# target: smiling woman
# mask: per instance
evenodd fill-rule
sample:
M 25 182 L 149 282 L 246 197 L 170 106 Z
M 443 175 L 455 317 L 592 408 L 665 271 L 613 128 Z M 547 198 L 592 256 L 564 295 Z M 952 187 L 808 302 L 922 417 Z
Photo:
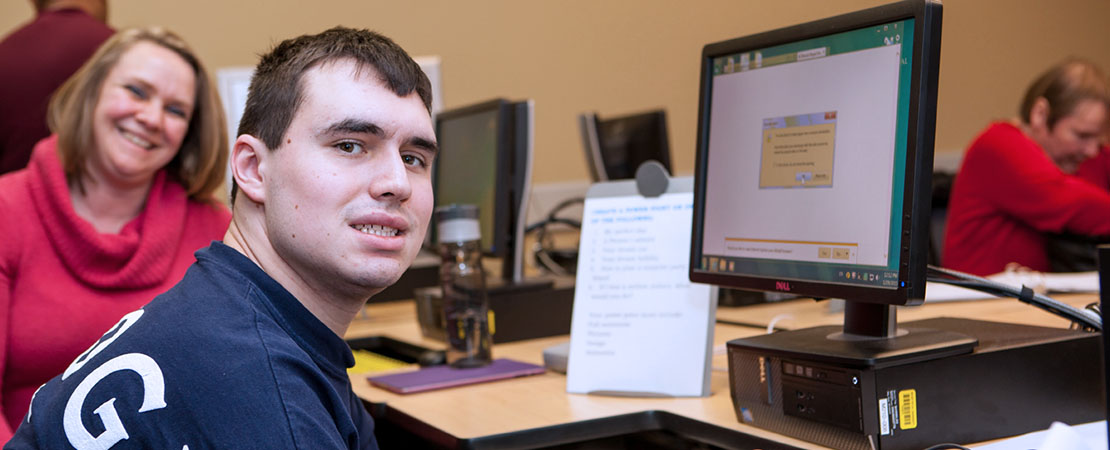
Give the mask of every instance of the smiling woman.
M 0 423 L 0 442 L 6 441 L 23 418 L 35 389 L 62 371 L 125 314 L 140 307 L 178 282 L 194 259 L 193 252 L 222 237 L 231 218 L 225 206 L 212 199 L 223 178 L 227 155 L 223 113 L 206 71 L 191 49 L 175 34 L 157 27 L 122 31 L 105 43 L 84 66 L 57 91 L 50 105 L 49 122 L 53 134 L 36 145 L 28 168 L 0 177 L 0 235 L 5 236 L 0 247 L 0 400 L 4 416 Z

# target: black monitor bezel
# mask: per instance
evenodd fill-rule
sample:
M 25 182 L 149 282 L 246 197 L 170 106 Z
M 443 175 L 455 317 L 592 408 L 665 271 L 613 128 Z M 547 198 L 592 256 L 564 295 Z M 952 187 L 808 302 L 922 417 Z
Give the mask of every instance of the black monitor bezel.
M 932 167 L 941 34 L 940 3 L 929 0 L 916 0 L 885 5 L 847 14 L 706 45 L 703 49 L 701 60 L 693 215 L 689 277 L 692 282 L 763 291 L 784 291 L 788 285 L 790 293 L 818 297 L 833 297 L 862 302 L 895 305 L 914 305 L 924 301 L 927 264 Z M 701 233 L 704 220 L 709 127 L 707 123 L 712 92 L 712 62 L 715 57 L 755 50 L 907 19 L 914 19 L 913 59 L 907 137 L 907 149 L 901 250 L 898 279 L 900 286 L 894 289 L 827 282 L 715 273 L 698 271 L 703 237 Z
M 493 111 L 497 112 L 497 141 L 495 174 L 509 174 L 514 172 L 513 162 L 516 149 L 514 139 L 515 127 L 513 103 L 503 98 L 498 98 L 440 112 L 436 115 L 435 129 L 436 135 L 442 146 L 441 133 L 443 122 Z M 511 218 L 512 212 L 514 181 L 512 177 L 498 176 L 495 180 L 493 236 L 490 247 L 481 249 L 488 256 L 503 257 L 511 256 L 514 230 Z M 441 206 L 438 200 L 441 187 L 441 170 L 444 170 L 443 164 L 436 163 L 433 178 L 433 189 L 436 206 Z M 428 234 L 435 236 L 435 223 Z M 449 148 L 442 148 L 442 152 L 450 152 Z

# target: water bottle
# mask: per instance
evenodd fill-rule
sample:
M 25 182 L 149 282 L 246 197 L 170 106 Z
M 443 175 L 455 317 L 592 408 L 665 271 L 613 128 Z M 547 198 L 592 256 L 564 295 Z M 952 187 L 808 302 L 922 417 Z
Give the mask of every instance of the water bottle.
M 440 277 L 443 294 L 443 310 L 445 318 L 445 332 L 447 343 L 447 362 L 452 366 L 458 368 L 480 367 L 491 363 L 491 339 L 489 327 L 489 311 L 484 272 L 481 261 L 480 235 L 477 205 L 453 204 L 440 207 L 435 209 L 440 254 L 442 259 Z

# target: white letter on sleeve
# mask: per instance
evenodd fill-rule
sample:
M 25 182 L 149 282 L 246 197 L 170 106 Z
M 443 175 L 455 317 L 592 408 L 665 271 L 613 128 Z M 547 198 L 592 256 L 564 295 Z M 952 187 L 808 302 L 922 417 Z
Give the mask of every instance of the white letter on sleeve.
M 92 358 L 119 337 L 139 319 L 143 314 L 144 310 L 140 309 L 124 315 L 114 328 L 118 329 L 112 336 L 105 340 L 96 342 L 87 350 L 76 358 L 64 372 L 61 379 L 64 380 L 82 367 Z
M 71 444 L 78 450 L 104 450 L 129 437 L 114 406 L 115 398 L 110 399 L 94 410 L 104 424 L 105 431 L 95 438 L 84 426 L 81 419 L 81 410 L 86 397 L 97 383 L 114 372 L 130 369 L 140 375 L 144 392 L 143 401 L 138 411 L 140 413 L 163 408 L 167 406 L 164 400 L 165 388 L 163 373 L 157 363 L 147 355 L 136 353 L 128 353 L 111 359 L 91 372 L 77 387 L 67 402 L 64 412 L 63 424 L 66 435 Z

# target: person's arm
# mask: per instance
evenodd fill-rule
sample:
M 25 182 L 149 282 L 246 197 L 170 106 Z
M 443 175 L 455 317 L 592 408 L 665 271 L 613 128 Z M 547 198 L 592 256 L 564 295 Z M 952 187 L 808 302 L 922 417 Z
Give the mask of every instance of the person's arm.
M 974 173 L 989 174 L 990 180 L 975 180 L 984 197 L 1003 212 L 1042 232 L 1058 232 L 1065 231 L 1087 235 L 1110 235 L 1110 194 L 1075 176 L 1062 173 L 1046 158 L 1026 148 L 1018 148 L 997 142 L 991 142 L 986 144 L 983 151 L 968 155 L 972 159 L 966 163 L 981 166 Z
M 1110 146 L 1103 146 L 1097 156 L 1082 163 L 1077 172 L 1076 176 L 1089 182 L 1097 187 L 1110 192 Z

